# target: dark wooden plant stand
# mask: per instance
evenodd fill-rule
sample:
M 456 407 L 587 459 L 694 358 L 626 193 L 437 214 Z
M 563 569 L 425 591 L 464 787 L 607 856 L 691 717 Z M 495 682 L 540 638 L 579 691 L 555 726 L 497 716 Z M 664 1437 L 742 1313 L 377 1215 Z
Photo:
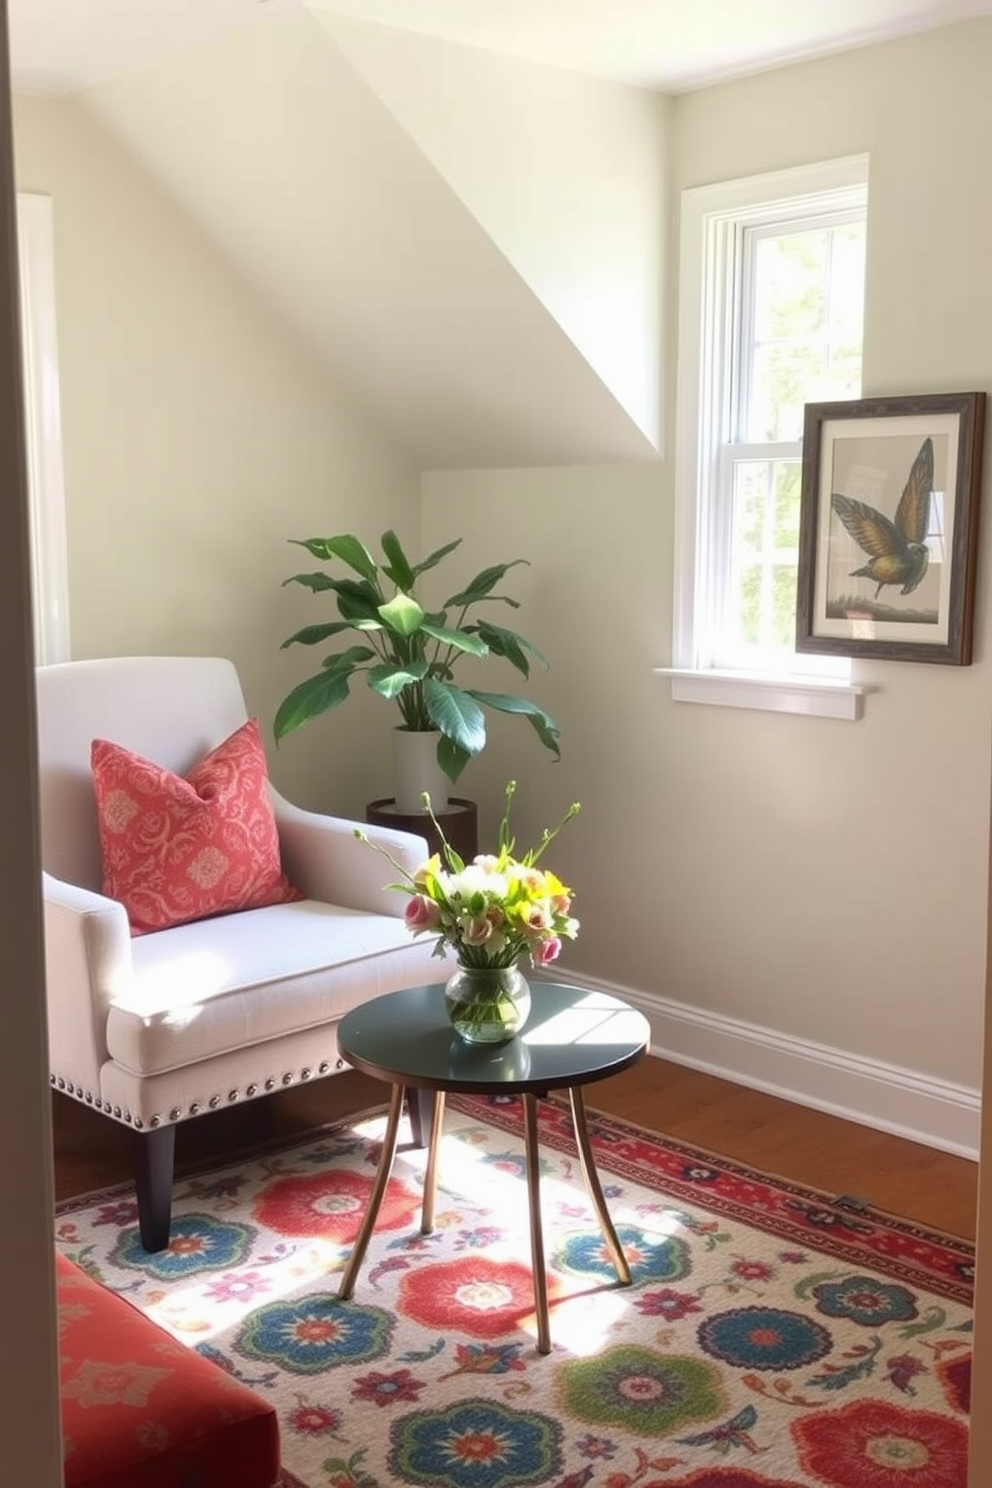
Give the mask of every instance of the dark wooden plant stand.
M 477 803 L 466 799 L 450 797 L 447 808 L 435 814 L 448 842 L 466 862 L 475 857 L 478 851 Z M 371 801 L 366 808 L 366 821 L 370 824 L 416 833 L 426 838 L 430 853 L 439 852 L 441 847 L 439 835 L 426 812 L 406 813 L 399 811 L 392 797 Z

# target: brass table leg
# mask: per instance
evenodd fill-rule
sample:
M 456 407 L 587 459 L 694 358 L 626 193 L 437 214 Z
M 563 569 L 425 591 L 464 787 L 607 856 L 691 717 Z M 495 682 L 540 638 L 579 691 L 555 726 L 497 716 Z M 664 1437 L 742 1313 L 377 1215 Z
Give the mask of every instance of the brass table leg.
M 404 1103 L 404 1089 L 403 1085 L 393 1084 L 386 1128 L 376 1174 L 368 1206 L 343 1274 L 338 1293 L 339 1298 L 346 1301 L 352 1297 L 358 1273 L 374 1227 L 389 1178 L 396 1150 L 398 1131 Z
M 569 1094 L 573 1121 L 583 1175 L 589 1195 L 595 1209 L 603 1236 L 613 1264 L 622 1285 L 630 1285 L 632 1280 L 631 1273 L 606 1205 L 596 1168 L 587 1125 L 582 1087 L 570 1087 Z
M 421 1233 L 428 1234 L 433 1231 L 438 1152 L 445 1105 L 445 1092 L 436 1091 L 433 1098 L 432 1122 L 422 1202 Z
M 547 1281 L 545 1268 L 539 1188 L 539 1157 L 536 1100 L 533 1094 L 522 1093 L 524 1119 L 526 1175 L 528 1191 L 533 1281 L 538 1332 L 538 1351 L 543 1354 L 551 1353 L 550 1326 Z

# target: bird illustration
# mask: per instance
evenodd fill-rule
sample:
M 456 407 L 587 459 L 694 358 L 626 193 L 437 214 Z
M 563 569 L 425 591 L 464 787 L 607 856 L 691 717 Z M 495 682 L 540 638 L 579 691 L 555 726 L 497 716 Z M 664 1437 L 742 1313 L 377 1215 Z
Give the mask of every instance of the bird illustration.
M 934 456 L 932 439 L 926 437 L 913 463 L 893 521 L 868 504 L 837 493 L 832 493 L 831 504 L 847 531 L 869 557 L 869 563 L 851 572 L 850 576 L 864 576 L 876 581 L 875 599 L 886 585 L 899 585 L 901 595 L 908 595 L 920 585 L 928 568 L 929 552 L 925 542 L 929 521 L 930 500 L 933 488 Z

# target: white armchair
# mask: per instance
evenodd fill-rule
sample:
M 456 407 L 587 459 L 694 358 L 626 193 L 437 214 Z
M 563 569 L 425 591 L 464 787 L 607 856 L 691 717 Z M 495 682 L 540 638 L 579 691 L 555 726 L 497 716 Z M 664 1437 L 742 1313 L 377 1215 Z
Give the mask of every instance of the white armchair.
M 90 766 L 91 740 L 103 737 L 182 775 L 243 724 L 248 716 L 237 672 L 227 659 L 192 657 L 130 657 L 72 662 L 37 669 L 41 836 L 51 1085 L 134 1130 L 140 1235 L 146 1251 L 163 1250 L 169 1241 L 175 1131 L 177 1123 L 345 1068 L 337 1050 L 336 1025 L 347 1010 L 374 996 L 439 978 L 429 943 L 413 940 L 403 923 L 404 898 L 383 888 L 389 866 L 353 835 L 356 823 L 298 809 L 270 786 L 284 871 L 306 899 L 204 919 L 133 937 L 124 905 L 103 895 L 96 801 Z M 424 838 L 372 826 L 366 831 L 412 871 L 428 853 Z

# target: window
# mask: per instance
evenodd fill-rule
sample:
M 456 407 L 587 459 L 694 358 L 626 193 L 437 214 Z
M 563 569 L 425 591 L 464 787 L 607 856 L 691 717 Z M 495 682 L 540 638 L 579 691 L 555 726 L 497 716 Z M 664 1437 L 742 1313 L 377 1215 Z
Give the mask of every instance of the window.
M 867 198 L 866 156 L 685 191 L 682 201 L 676 483 L 676 593 L 674 666 L 667 669 L 677 699 L 859 717 L 862 689 L 851 684 L 849 660 L 796 655 L 794 643 L 803 411 L 805 403 L 860 397 Z
M 57 662 L 70 658 L 63 471 L 56 331 L 51 198 L 42 195 L 18 192 L 16 198 L 21 330 L 35 646 L 37 664 Z

